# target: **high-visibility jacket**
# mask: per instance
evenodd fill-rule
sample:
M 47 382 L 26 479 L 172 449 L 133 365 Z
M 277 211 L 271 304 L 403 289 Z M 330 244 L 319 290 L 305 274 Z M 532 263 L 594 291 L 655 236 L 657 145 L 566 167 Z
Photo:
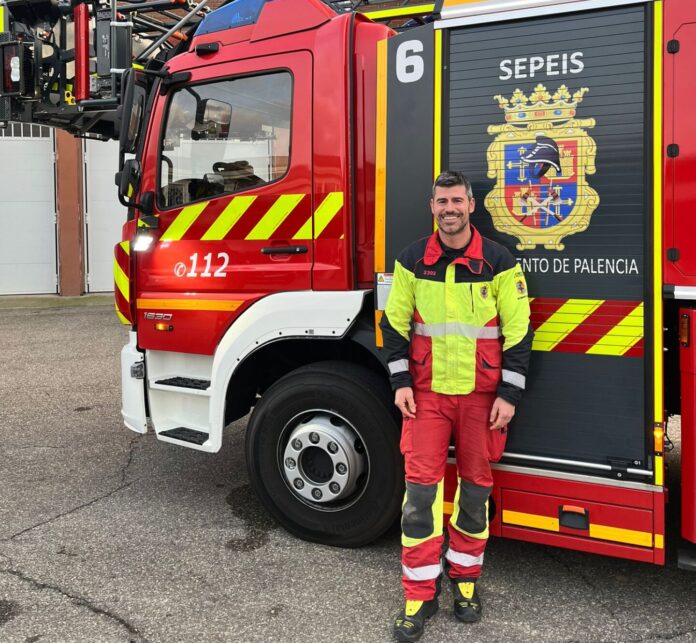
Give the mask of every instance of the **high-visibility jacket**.
M 472 236 L 468 247 L 454 259 L 452 250 L 444 248 L 437 232 L 412 244 L 401 253 L 395 263 L 393 282 L 381 324 L 387 360 L 393 389 L 408 386 L 445 394 L 461 395 L 473 392 L 497 392 L 498 396 L 514 404 L 518 402 L 524 390 L 533 336 L 530 320 L 530 310 L 524 274 L 509 251 L 498 243 L 484 237 L 471 225 Z

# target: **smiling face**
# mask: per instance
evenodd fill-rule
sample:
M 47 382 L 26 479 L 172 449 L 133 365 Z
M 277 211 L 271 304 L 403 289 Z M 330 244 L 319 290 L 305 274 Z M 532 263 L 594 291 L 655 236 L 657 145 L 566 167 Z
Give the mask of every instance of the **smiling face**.
M 451 247 L 462 247 L 468 240 L 470 236 L 469 219 L 475 208 L 475 200 L 467 195 L 466 188 L 462 185 L 457 185 L 450 187 L 436 187 L 434 195 L 430 203 L 432 212 L 444 243 Z

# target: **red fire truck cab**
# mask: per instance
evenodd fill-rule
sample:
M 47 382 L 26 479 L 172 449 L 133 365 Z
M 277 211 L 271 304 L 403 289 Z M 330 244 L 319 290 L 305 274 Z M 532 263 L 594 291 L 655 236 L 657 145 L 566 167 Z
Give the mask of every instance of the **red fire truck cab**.
M 172 58 L 166 73 L 183 81 L 151 93 L 136 150 L 139 199 L 148 192 L 153 205 L 146 218 L 134 218 L 124 226 L 124 242 L 117 247 L 117 305 L 122 318 L 135 326 L 124 357 L 124 418 L 132 430 L 145 431 L 148 417 L 161 440 L 211 452 L 220 449 L 224 426 L 255 409 L 246 434 L 248 462 L 254 486 L 273 514 L 297 535 L 335 544 L 361 544 L 374 538 L 394 520 L 401 500 L 398 427 L 381 357 L 375 345 L 373 289 L 376 96 L 376 49 L 391 30 L 356 13 L 337 14 L 319 1 L 247 2 L 255 14 L 240 0 L 214 12 L 199 25 L 188 52 Z M 229 23 L 237 14 L 245 16 L 237 26 Z M 147 239 L 153 242 L 145 251 L 136 251 Z

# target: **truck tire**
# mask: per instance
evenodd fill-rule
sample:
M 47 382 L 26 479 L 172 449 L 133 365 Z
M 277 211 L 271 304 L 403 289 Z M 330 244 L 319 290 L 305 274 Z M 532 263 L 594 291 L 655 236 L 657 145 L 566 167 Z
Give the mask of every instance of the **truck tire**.
M 399 424 L 386 378 L 381 378 L 368 369 L 347 362 L 325 361 L 298 368 L 273 384 L 259 400 L 249 421 L 246 437 L 246 459 L 251 484 L 266 509 L 287 531 L 303 539 L 333 546 L 358 547 L 373 541 L 393 524 L 400 510 L 403 491 L 403 470 L 399 444 Z

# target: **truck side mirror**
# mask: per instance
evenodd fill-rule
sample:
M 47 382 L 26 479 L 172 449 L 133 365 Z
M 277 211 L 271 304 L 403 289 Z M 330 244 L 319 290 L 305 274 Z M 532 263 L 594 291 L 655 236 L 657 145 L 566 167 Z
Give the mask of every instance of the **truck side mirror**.
M 117 173 L 115 179 L 118 186 L 118 191 L 119 201 L 126 207 L 132 207 L 131 199 L 134 194 L 137 193 L 140 183 L 141 168 L 138 159 L 128 159 L 125 162 L 121 171 Z
M 147 99 L 148 87 L 146 77 L 143 73 L 133 69 L 127 69 L 123 75 L 123 100 L 121 106 L 121 121 L 119 133 L 119 150 L 121 154 L 132 154 L 136 152 L 142 127 L 143 116 Z

